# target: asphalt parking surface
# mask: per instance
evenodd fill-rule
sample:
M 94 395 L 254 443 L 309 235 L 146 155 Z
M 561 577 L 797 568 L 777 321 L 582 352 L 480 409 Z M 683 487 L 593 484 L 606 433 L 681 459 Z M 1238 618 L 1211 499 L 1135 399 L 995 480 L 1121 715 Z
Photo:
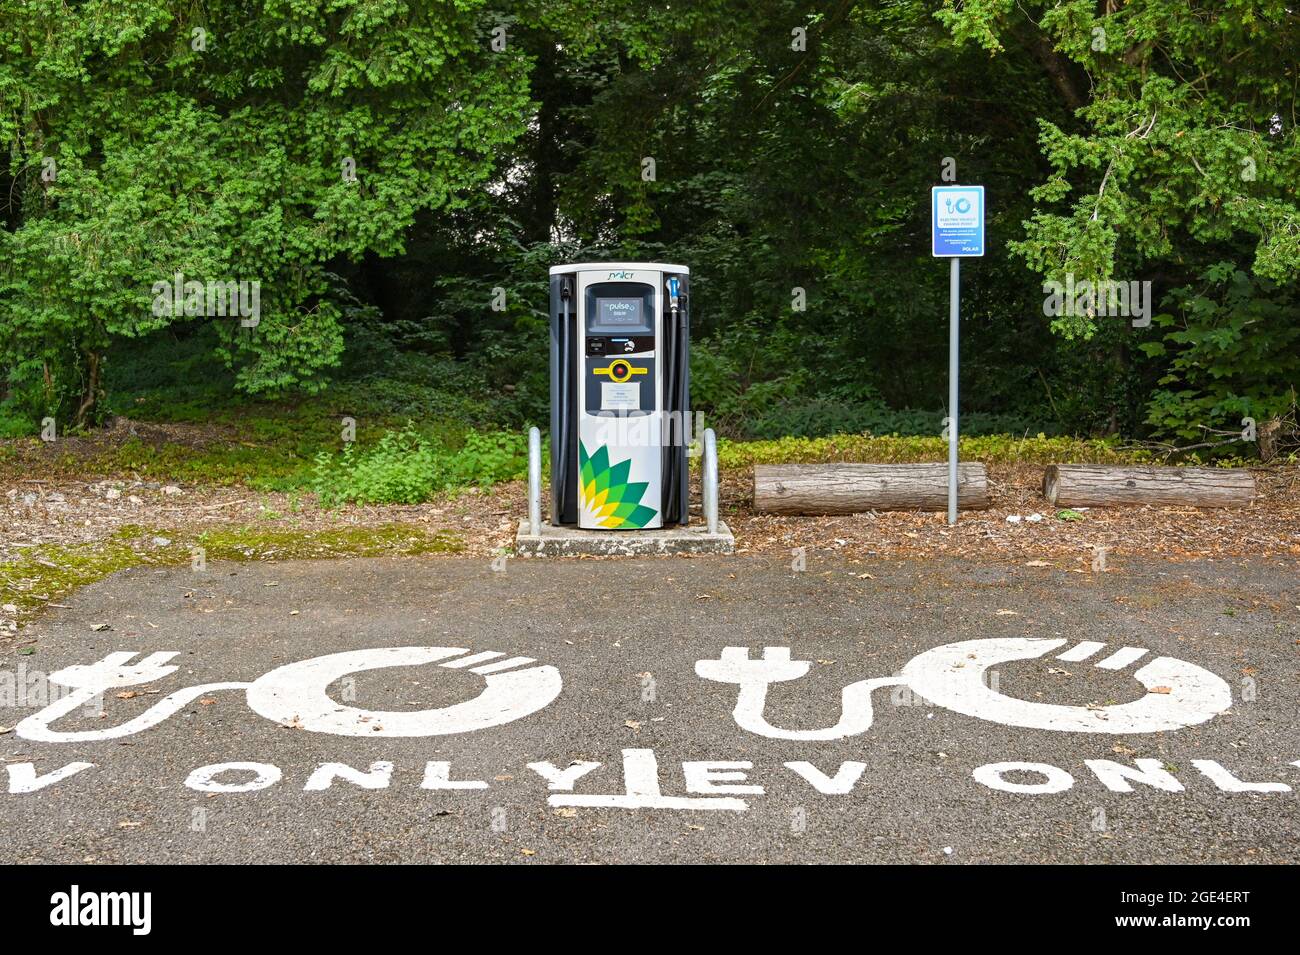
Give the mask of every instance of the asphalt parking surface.
M 803 573 L 772 559 L 737 557 L 632 561 L 508 561 L 500 572 L 486 561 L 442 558 L 378 559 L 129 570 L 83 590 L 0 647 L 10 695 L 1 709 L 0 774 L 0 862 L 919 862 L 1298 862 L 1300 579 L 1293 559 L 1119 565 L 1104 574 L 951 561 L 858 563 L 810 562 Z M 808 675 L 772 685 L 761 718 L 791 732 L 832 727 L 841 719 L 841 689 L 860 680 L 890 677 L 923 652 L 962 640 L 1062 640 L 1049 654 L 996 665 L 994 692 L 1023 702 L 1076 707 L 1105 725 L 1107 708 L 1171 690 L 1136 683 L 1133 670 L 1159 655 L 1194 663 L 1227 684 L 1232 704 L 1195 726 L 1135 733 L 1035 729 L 957 712 L 899 686 L 875 689 L 869 728 L 832 740 L 770 738 L 736 725 L 737 686 L 698 676 L 696 661 L 718 660 L 726 647 L 787 647 Z M 409 715 L 454 706 L 483 691 L 486 676 L 447 661 L 531 659 L 505 668 L 554 667 L 558 696 L 507 722 L 444 735 L 395 736 L 403 718 L 362 717 L 343 733 L 318 731 L 306 712 L 278 721 L 254 711 L 242 687 L 203 691 L 149 728 L 117 738 L 44 741 L 19 727 L 54 699 L 45 675 L 118 652 L 172 653 L 179 670 L 147 683 L 109 689 L 97 703 L 45 721 L 53 734 L 100 733 L 135 719 L 175 691 L 208 683 L 251 683 L 279 666 L 347 651 L 421 645 L 464 650 L 434 662 L 362 670 L 328 683 L 337 707 Z M 977 779 L 979 768 L 1006 762 L 1045 764 L 1049 772 L 1007 772 L 999 778 L 1024 787 L 1054 783 L 1060 791 L 1009 792 Z M 1117 792 L 1084 760 L 1148 767 L 1150 778 Z M 202 791 L 186 783 L 197 770 L 232 761 L 263 767 L 209 774 L 214 789 L 267 784 L 247 791 Z M 1140 662 L 1112 670 L 1095 664 L 1125 646 L 1148 650 Z M 644 791 L 657 766 L 660 806 L 617 805 Z M 1106 648 L 1071 663 L 1058 656 L 1089 640 Z M 371 774 L 359 782 L 318 770 L 330 762 Z M 1231 790 L 1266 783 L 1278 791 Z

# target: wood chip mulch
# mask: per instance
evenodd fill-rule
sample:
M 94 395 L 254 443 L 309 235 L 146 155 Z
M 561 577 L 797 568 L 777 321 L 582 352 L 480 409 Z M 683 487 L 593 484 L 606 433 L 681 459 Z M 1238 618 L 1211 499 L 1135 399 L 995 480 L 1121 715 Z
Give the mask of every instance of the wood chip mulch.
M 1175 560 L 1259 555 L 1300 557 L 1300 469 L 1288 467 L 1257 470 L 1258 496 L 1250 506 L 1236 509 L 1169 507 L 1077 508 L 1082 520 L 1063 520 L 1040 494 L 1041 466 L 993 465 L 989 467 L 991 508 L 983 511 L 963 511 L 956 528 L 947 527 L 944 513 L 876 512 L 830 517 L 790 517 L 752 514 L 750 476 L 746 471 L 723 475 L 721 515 L 735 533 L 738 553 L 782 555 L 800 547 L 859 559 L 876 558 L 970 557 L 985 560 L 1071 560 L 1090 565 L 1099 548 L 1108 548 L 1108 557 L 1149 555 Z M 0 563 L 12 561 L 33 547 L 90 543 L 105 539 L 129 524 L 184 539 L 218 526 L 311 532 L 406 523 L 431 532 L 450 531 L 464 543 L 463 556 L 493 556 L 511 546 L 519 519 L 526 513 L 524 483 L 505 484 L 485 493 L 476 490 L 418 505 L 319 507 L 312 497 L 250 491 L 245 488 L 188 486 L 129 480 L 10 479 L 0 485 Z
M 1091 569 L 1100 549 L 1106 549 L 1106 560 L 1112 563 L 1146 555 L 1172 560 L 1259 556 L 1300 558 L 1300 468 L 1257 469 L 1257 497 L 1249 506 L 1233 509 L 1160 506 L 1073 508 L 1083 519 L 1066 521 L 1056 516 L 1064 507 L 1053 507 L 1041 494 L 1042 465 L 989 465 L 990 509 L 961 512 L 957 526 L 948 528 L 945 513 L 875 512 L 835 517 L 788 517 L 752 514 L 748 509 L 749 475 L 735 475 L 723 480 L 724 512 L 736 536 L 738 552 L 777 553 L 803 547 L 818 552 L 837 552 L 850 559 L 911 559 L 935 556 L 1014 561 L 1046 561 L 1065 568 Z

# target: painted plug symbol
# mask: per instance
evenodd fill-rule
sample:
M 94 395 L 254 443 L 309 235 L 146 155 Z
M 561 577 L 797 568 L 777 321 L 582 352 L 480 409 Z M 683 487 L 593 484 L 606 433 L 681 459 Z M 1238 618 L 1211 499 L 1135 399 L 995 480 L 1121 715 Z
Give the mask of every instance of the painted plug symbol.
M 1116 734 L 1165 732 L 1203 723 L 1232 706 L 1231 687 L 1217 675 L 1192 663 L 1161 655 L 1131 674 L 1148 692 L 1130 703 L 1095 706 L 1060 705 L 1008 696 L 987 685 L 984 676 L 991 666 L 1043 657 L 1066 646 L 1065 639 L 985 638 L 948 644 L 923 652 L 908 662 L 897 676 L 862 680 L 846 685 L 841 692 L 841 717 L 833 727 L 814 730 L 786 730 L 769 725 L 764 714 L 769 684 L 802 678 L 810 668 L 809 662 L 791 660 L 789 648 L 767 647 L 761 659 L 751 660 L 745 648 L 725 648 L 719 659 L 697 661 L 696 674 L 705 679 L 739 686 L 733 717 L 740 728 L 770 738 L 796 740 L 830 740 L 855 735 L 870 728 L 874 717 L 870 693 L 878 687 L 905 685 L 924 700 L 954 712 L 1008 726 L 1057 731 Z M 1149 653 L 1145 648 L 1124 646 L 1094 663 L 1099 670 L 1120 671 L 1134 665 Z M 1085 640 L 1059 654 L 1057 659 L 1076 663 L 1093 658 L 1106 644 Z
M 748 647 L 725 647 L 717 660 L 698 660 L 695 667 L 698 677 L 715 682 L 740 684 L 765 684 L 799 679 L 807 674 L 811 665 L 809 661 L 792 660 L 790 647 L 766 647 L 760 659 L 750 659 Z
M 764 716 L 768 687 L 772 683 L 796 680 L 806 675 L 811 665 L 809 661 L 792 660 L 788 647 L 766 647 L 761 659 L 750 659 L 748 649 L 741 647 L 726 647 L 717 660 L 697 660 L 696 672 L 701 678 L 724 683 L 733 683 L 739 686 L 733 717 L 740 728 L 770 738 L 807 741 L 839 739 L 865 732 L 873 723 L 873 711 L 870 695 L 875 688 L 897 684 L 900 679 L 892 677 L 862 680 L 844 687 L 841 694 L 841 718 L 834 726 L 813 730 L 787 730 L 770 725 Z
M 156 652 L 142 658 L 137 664 L 127 665 L 136 656 L 136 652 L 124 651 L 111 653 L 97 663 L 73 665 L 52 673 L 49 677 L 50 682 L 71 688 L 92 689 L 97 693 L 109 688 L 129 686 L 153 682 L 174 673 L 179 667 L 167 663 L 179 654 L 175 652 Z

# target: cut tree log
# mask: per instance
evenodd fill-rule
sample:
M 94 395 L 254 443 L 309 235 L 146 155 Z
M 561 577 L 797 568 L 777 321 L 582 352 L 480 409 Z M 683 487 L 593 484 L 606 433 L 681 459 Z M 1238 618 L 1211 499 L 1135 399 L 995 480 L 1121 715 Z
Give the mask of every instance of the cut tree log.
M 1045 470 L 1042 492 L 1051 504 L 1064 506 L 1161 505 L 1187 505 L 1205 507 L 1233 507 L 1248 505 L 1255 495 L 1255 478 L 1249 470 L 1219 468 L 1139 467 L 1092 465 L 1052 465 Z
M 756 465 L 754 469 L 754 508 L 756 512 L 792 515 L 826 515 L 847 514 L 871 510 L 944 510 L 947 506 L 948 467 L 946 463 L 892 464 L 831 463 L 827 464 Z M 958 506 L 963 510 L 988 508 L 987 474 L 984 464 L 965 463 L 958 466 Z

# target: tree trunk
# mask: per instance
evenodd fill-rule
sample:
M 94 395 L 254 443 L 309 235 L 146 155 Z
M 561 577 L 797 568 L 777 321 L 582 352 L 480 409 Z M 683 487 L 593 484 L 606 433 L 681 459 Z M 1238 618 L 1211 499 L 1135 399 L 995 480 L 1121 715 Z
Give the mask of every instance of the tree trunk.
M 88 379 L 82 400 L 74 416 L 74 422 L 79 427 L 85 426 L 87 413 L 95 406 L 99 395 L 100 369 L 100 354 L 93 351 L 88 351 Z
M 947 506 L 948 469 L 946 463 L 900 464 L 877 464 L 838 463 L 811 465 L 757 465 L 754 469 L 754 508 L 758 513 L 824 515 L 853 513 L 871 510 L 944 510 Z M 958 507 L 964 509 L 982 509 L 988 507 L 987 474 L 983 463 L 959 464 L 958 483 Z
M 1061 97 L 1072 112 L 1077 111 L 1087 104 L 1087 96 L 1084 92 L 1079 81 L 1079 67 L 1064 54 L 1056 50 L 1051 38 L 1041 32 L 1036 26 L 1031 24 L 1029 28 L 1033 33 L 1025 41 L 1030 51 L 1053 83 Z
M 1242 506 L 1250 503 L 1255 493 L 1255 481 L 1251 472 L 1245 469 L 1105 466 L 1099 465 L 1051 465 L 1045 471 L 1042 491 L 1052 505 L 1071 506 L 1095 506 L 1151 504 L 1214 507 Z

